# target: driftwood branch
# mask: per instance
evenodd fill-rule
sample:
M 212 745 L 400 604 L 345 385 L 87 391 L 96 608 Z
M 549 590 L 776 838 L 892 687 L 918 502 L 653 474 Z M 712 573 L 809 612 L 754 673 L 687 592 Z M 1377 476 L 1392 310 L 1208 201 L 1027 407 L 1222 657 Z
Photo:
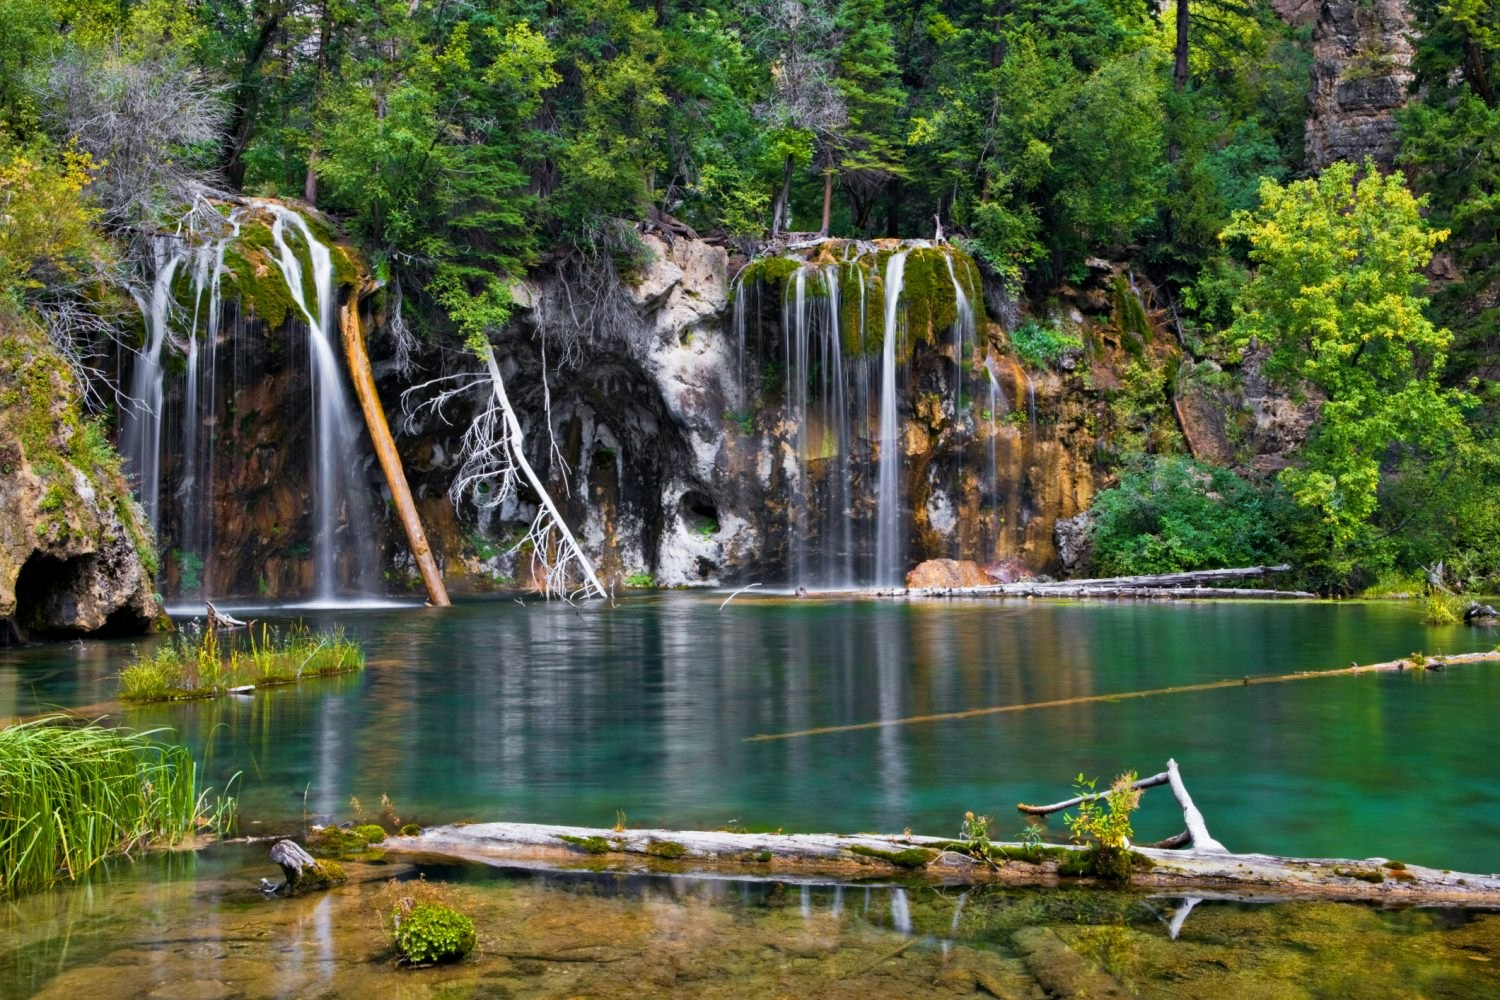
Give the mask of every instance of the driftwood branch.
M 1051 805 L 1030 805 L 1022 803 L 1017 805 L 1018 811 L 1030 815 L 1046 816 L 1081 804 L 1085 802 L 1097 800 L 1109 796 L 1109 790 L 1077 796 Z M 1145 789 L 1166 784 L 1170 781 L 1168 771 L 1159 773 L 1136 781 L 1129 787 L 1136 789 Z
M 1167 772 L 1173 792 L 1182 810 L 1186 826 L 1195 850 L 1228 853 L 1227 849 L 1210 835 L 1201 813 L 1193 802 L 1182 779 L 1177 763 L 1173 759 L 1169 759 Z
M 1190 844 L 1198 851 L 1227 852 L 1226 848 L 1209 834 L 1205 821 L 1188 793 L 1175 760 L 1169 759 L 1166 771 L 1132 782 L 1131 788 L 1142 790 L 1163 785 L 1170 785 L 1182 811 L 1186 827 L 1185 833 L 1173 836 L 1150 846 L 1157 847 L 1182 847 Z M 1106 790 L 1078 796 L 1048 805 L 1030 805 L 1023 803 L 1017 805 L 1018 811 L 1030 815 L 1046 816 L 1081 804 L 1105 798 L 1111 793 Z
M 218 610 L 212 602 L 205 601 L 207 617 L 211 628 L 222 630 L 231 630 L 246 627 L 247 623 Z

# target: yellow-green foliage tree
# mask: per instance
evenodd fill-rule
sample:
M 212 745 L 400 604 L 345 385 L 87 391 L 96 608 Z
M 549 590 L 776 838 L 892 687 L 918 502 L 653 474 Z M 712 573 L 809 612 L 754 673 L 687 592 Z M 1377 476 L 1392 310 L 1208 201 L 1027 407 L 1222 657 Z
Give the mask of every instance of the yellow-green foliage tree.
M 1268 350 L 1264 372 L 1296 395 L 1313 389 L 1325 399 L 1298 465 L 1280 476 L 1304 517 L 1298 542 L 1311 568 L 1324 574 L 1323 585 L 1338 588 L 1372 542 L 1383 460 L 1401 450 L 1437 451 L 1464 435 L 1463 411 L 1469 397 L 1440 383 L 1452 336 L 1427 318 L 1423 270 L 1446 233 L 1430 229 L 1421 216 L 1423 202 L 1412 195 L 1399 175 L 1382 176 L 1369 160 L 1361 172 L 1351 163 L 1334 164 L 1319 178 L 1290 183 L 1262 182 L 1260 208 L 1236 213 L 1223 238 L 1248 240 L 1255 272 L 1240 299 L 1228 338 L 1238 350 L 1257 344 Z
M 29 292 L 52 282 L 75 278 L 107 250 L 95 227 L 98 214 L 83 195 L 91 179 L 91 158 L 72 150 L 52 151 L 40 142 L 19 146 L 0 131 L 0 286 L 18 307 Z

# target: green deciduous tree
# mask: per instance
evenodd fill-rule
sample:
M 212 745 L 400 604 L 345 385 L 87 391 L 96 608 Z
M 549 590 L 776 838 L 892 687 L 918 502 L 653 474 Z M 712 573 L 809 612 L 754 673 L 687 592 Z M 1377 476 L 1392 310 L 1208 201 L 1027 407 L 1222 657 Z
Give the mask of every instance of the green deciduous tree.
M 1316 423 L 1300 454 L 1301 465 L 1282 472 L 1282 481 L 1305 517 L 1298 531 L 1303 555 L 1322 564 L 1328 585 L 1342 585 L 1358 554 L 1371 543 L 1383 462 L 1395 449 L 1437 450 L 1462 435 L 1465 396 L 1440 384 L 1452 335 L 1427 319 L 1422 270 L 1445 233 L 1430 229 L 1421 217 L 1421 205 L 1398 175 L 1381 176 L 1368 160 L 1361 178 L 1354 164 L 1334 164 L 1318 179 L 1291 183 L 1263 182 L 1259 209 L 1237 213 L 1224 238 L 1247 240 L 1254 273 L 1242 294 L 1228 338 L 1239 350 L 1258 345 L 1266 350 L 1264 372 L 1295 394 L 1310 392 L 1322 398 Z

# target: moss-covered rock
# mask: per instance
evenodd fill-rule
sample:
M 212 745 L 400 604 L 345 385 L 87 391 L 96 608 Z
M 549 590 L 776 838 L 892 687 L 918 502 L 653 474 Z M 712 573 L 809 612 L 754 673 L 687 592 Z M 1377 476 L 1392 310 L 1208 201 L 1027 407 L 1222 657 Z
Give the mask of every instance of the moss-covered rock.
M 342 866 L 335 861 L 325 859 L 317 861 L 300 869 L 289 881 L 286 891 L 290 894 L 298 894 L 329 889 L 347 883 L 347 875 Z
M 398 911 L 391 916 L 396 928 L 393 941 L 394 948 L 400 960 L 413 965 L 429 965 L 458 960 L 472 952 L 477 942 L 475 926 L 470 918 L 449 907 L 438 903 L 426 902 L 417 904 L 407 912 Z
M 100 421 L 85 415 L 80 388 L 71 369 L 32 321 L 0 305 L 0 633 L 66 636 L 96 632 L 125 633 L 146 631 L 161 613 L 152 582 L 158 563 L 149 525 L 130 493 L 121 465 Z
M 370 840 L 360 831 L 365 828 L 346 829 L 334 826 L 328 826 L 315 830 L 309 834 L 306 845 L 309 852 L 318 857 L 344 859 L 363 853 L 368 849 Z M 380 839 L 384 840 L 384 831 L 376 827 L 380 835 Z
M 378 844 L 384 841 L 387 835 L 385 829 L 376 824 L 363 824 L 355 827 L 351 832 L 363 838 L 368 845 Z

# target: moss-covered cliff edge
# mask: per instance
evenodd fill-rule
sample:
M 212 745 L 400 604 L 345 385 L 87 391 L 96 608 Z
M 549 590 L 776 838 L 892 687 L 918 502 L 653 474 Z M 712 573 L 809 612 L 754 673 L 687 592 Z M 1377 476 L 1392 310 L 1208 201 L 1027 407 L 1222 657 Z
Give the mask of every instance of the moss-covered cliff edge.
M 83 414 L 80 390 L 70 369 L 29 321 L 0 308 L 0 644 L 38 636 L 139 633 L 149 628 L 162 612 L 154 587 L 156 556 L 148 528 L 101 426 Z

